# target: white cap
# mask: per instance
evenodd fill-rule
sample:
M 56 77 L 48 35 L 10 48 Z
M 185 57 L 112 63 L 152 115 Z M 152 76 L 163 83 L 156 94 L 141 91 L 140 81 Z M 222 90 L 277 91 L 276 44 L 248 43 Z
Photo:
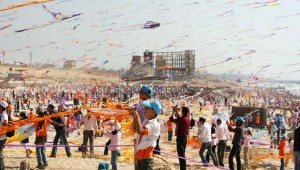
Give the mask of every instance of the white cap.
M 120 130 L 121 129 L 121 125 L 122 124 L 118 123 L 114 126 L 114 130 Z
M 250 127 L 247 128 L 248 131 L 252 132 L 252 128 Z
M 114 122 L 114 120 L 110 120 L 106 123 L 111 124 L 115 123 Z
M 274 120 L 269 121 L 272 123 L 274 123 Z
M 8 103 L 5 101 L 1 101 L 0 104 L 2 107 L 6 109 L 8 107 Z

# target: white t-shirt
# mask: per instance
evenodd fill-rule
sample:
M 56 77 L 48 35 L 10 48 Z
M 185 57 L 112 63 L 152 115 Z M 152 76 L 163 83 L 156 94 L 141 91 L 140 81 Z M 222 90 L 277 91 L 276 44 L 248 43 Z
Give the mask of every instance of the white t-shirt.
M 201 127 L 200 133 L 198 135 L 202 142 L 205 143 L 212 142 L 211 133 L 211 127 L 208 123 L 204 123 Z
M 216 136 L 220 142 L 221 139 L 222 140 L 227 140 L 228 128 L 224 123 L 221 123 L 220 126 L 217 126 L 216 131 Z
M 3 123 L 6 119 L 8 122 L 8 116 L 5 111 L 1 113 L 1 116 L 0 127 L 3 126 Z M 4 136 L 1 136 L 0 140 L 5 140 L 7 138 L 6 135 L 2 135 Z
M 143 135 L 141 139 L 139 138 L 142 136 L 138 135 L 137 141 L 141 141 L 137 144 L 137 151 L 145 149 L 149 147 L 154 147 L 156 146 L 156 142 L 158 138 L 160 135 L 160 125 L 156 118 L 155 118 L 151 120 L 145 120 L 142 125 L 146 125 L 144 126 L 148 129 L 148 133 L 147 135 Z

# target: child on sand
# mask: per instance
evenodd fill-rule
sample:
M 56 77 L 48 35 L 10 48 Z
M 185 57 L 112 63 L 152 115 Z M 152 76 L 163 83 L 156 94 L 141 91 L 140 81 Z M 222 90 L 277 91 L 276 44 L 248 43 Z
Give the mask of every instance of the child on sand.
M 138 169 L 153 169 L 153 167 L 154 163 L 152 158 L 154 147 L 156 146 L 156 142 L 160 134 L 160 126 L 157 120 L 157 116 L 161 114 L 161 110 L 162 108 L 159 102 L 155 100 L 155 101 L 151 102 L 147 101 L 143 101 L 143 105 L 145 106 L 145 111 L 144 115 L 146 119 L 143 123 L 143 127 L 140 120 L 139 115 L 136 111 L 131 112 L 131 116 L 133 117 L 133 122 L 131 123 L 136 125 L 136 131 L 138 134 L 137 141 L 138 141 L 136 150 L 137 168 Z
M 285 138 L 286 138 L 284 134 L 283 133 L 280 137 L 280 142 L 278 146 L 279 154 L 279 156 L 285 156 L 285 146 L 286 148 L 285 144 L 286 146 Z M 284 158 L 281 158 L 280 161 L 281 161 L 280 170 L 284 170 Z
M 117 170 L 117 164 L 118 156 L 120 151 L 120 147 L 121 133 L 121 124 L 117 122 L 116 122 L 115 126 L 114 126 L 112 131 L 111 131 L 107 129 L 102 126 L 104 129 L 103 133 L 104 133 L 105 136 L 109 137 L 111 141 L 110 145 L 112 145 L 113 146 L 109 147 L 109 150 L 111 150 L 111 162 L 112 168 L 113 170 Z
M 169 120 L 168 120 L 166 124 L 167 125 L 168 137 L 168 141 L 172 141 L 173 132 L 174 128 L 174 123 Z
M 289 155 L 293 155 L 294 143 L 294 139 L 292 137 L 292 133 L 289 133 L 288 135 L 289 139 L 288 139 L 290 150 Z M 287 167 L 288 163 L 290 158 L 287 158 L 285 162 L 285 167 Z M 295 162 L 294 156 L 292 159 L 293 159 L 293 162 Z
M 250 143 L 252 135 L 252 129 L 253 128 L 249 127 L 245 130 L 244 137 L 244 158 L 245 166 L 248 166 L 249 164 L 249 155 Z

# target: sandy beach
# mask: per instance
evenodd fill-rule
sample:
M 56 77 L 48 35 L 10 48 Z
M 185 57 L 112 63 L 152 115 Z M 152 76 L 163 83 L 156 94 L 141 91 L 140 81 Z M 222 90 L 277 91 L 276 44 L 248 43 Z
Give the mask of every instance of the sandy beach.
M 154 169 L 157 170 L 161 169 L 168 170 L 174 170 L 179 169 L 179 163 L 177 158 L 176 145 L 176 136 L 174 136 L 171 142 L 167 142 L 167 134 L 163 122 L 167 121 L 172 111 L 170 105 L 179 104 L 182 102 L 187 102 L 187 105 L 194 116 L 194 120 L 198 120 L 200 116 L 206 117 L 209 123 L 211 123 L 213 106 L 208 106 L 203 109 L 201 113 L 199 110 L 199 105 L 197 100 L 180 99 L 172 101 L 166 100 L 161 100 L 161 102 L 165 107 L 164 114 L 159 116 L 159 120 L 162 128 L 160 142 L 161 149 L 164 153 L 154 156 Z M 54 170 L 56 169 L 71 170 L 97 169 L 100 162 L 106 162 L 110 164 L 110 156 L 103 156 L 104 147 L 97 147 L 95 150 L 96 158 L 82 158 L 81 152 L 78 152 L 78 147 L 72 147 L 71 152 L 73 156 L 69 159 L 66 155 L 64 148 L 58 148 L 58 153 L 56 158 L 48 158 L 49 166 L 47 169 Z M 39 79 L 38 83 L 61 81 L 70 81 L 74 83 L 85 83 L 91 79 L 104 80 L 108 82 L 113 82 L 118 80 L 118 75 L 107 73 L 99 72 L 99 74 L 89 71 L 77 69 L 71 70 L 52 69 L 44 68 L 41 70 L 35 70 L 35 68 L 27 68 L 28 73 L 34 72 L 29 80 L 34 80 L 37 75 L 41 75 L 46 71 L 50 71 L 44 79 Z M 247 169 L 279 169 L 280 163 L 280 159 L 264 159 L 260 161 L 256 161 L 252 160 L 253 157 L 257 157 L 269 155 L 278 155 L 278 149 L 271 149 L 267 146 L 252 144 L 250 151 L 250 165 Z M 37 165 L 35 152 L 30 155 L 30 159 L 25 157 L 25 149 L 22 147 L 6 147 L 4 150 L 5 164 L 8 169 L 19 169 L 21 160 L 27 160 L 33 170 Z M 201 160 L 199 154 L 199 149 L 188 145 L 186 151 L 186 157 L 192 161 L 187 161 L 187 169 L 219 169 L 219 167 L 205 167 L 201 165 Z M 122 155 L 119 159 L 118 168 L 122 170 L 134 169 L 133 164 L 133 147 L 122 147 L 121 151 Z M 75 146 L 81 145 L 83 136 L 82 135 L 83 128 L 72 133 L 71 133 L 68 139 L 70 145 Z M 194 83 L 198 81 L 200 85 L 209 82 L 205 86 L 214 87 L 220 86 L 220 83 L 215 83 L 207 79 L 201 80 L 196 79 Z M 121 143 L 125 145 L 133 145 L 133 135 L 129 136 L 123 135 Z M 253 139 L 253 142 L 269 143 L 269 137 L 267 133 L 265 133 L 257 139 Z M 50 125 L 49 129 L 48 142 L 51 145 L 56 131 Z M 105 137 L 98 137 L 95 141 L 95 145 L 104 145 L 109 139 Z M 190 129 L 190 137 L 197 135 L 197 128 Z M 229 152 L 225 152 L 225 168 L 228 168 L 228 158 Z M 222 82 L 223 86 L 235 87 L 234 83 Z M 33 144 L 35 139 L 35 135 L 31 135 L 29 144 Z M 226 110 L 228 106 L 224 106 L 221 102 L 220 110 Z M 287 168 L 288 169 L 293 169 L 293 164 L 291 160 Z M 47 147 L 47 155 L 49 156 L 51 151 L 51 147 Z M 171 82 L 175 85 L 182 84 L 182 82 Z M 8 67 L 4 68 L 2 66 L 0 71 L 4 72 Z M 241 152 L 242 164 L 243 162 L 243 149 Z M 33 101 L 32 105 L 37 107 L 37 103 Z M 168 84 L 169 82 L 159 82 L 162 84 Z M 231 139 L 228 140 L 227 144 L 231 144 Z M 19 144 L 19 142 L 14 142 L 10 144 Z M 259 133 L 254 130 L 254 134 Z M 35 148 L 30 148 L 34 151 L 35 151 Z M 66 75 L 68 79 L 64 79 Z M 129 104 L 134 105 L 134 102 Z

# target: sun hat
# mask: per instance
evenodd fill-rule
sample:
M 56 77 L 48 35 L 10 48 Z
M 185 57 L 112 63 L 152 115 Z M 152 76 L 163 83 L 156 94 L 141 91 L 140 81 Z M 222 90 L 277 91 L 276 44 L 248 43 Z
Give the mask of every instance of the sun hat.
M 148 94 L 148 95 L 152 95 L 153 93 L 152 88 L 148 86 L 142 86 L 141 90 Z
M 162 107 L 160 103 L 156 100 L 152 102 L 147 101 L 143 101 L 143 105 L 146 107 L 148 107 L 154 109 L 155 113 L 158 115 L 162 114 L 161 113 Z

